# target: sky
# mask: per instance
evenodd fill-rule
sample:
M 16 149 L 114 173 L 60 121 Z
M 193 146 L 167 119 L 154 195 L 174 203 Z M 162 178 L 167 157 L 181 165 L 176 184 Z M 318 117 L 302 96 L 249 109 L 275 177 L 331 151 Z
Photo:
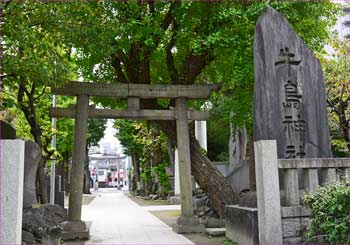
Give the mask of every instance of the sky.
M 116 129 L 114 128 L 113 127 L 114 120 L 110 119 L 108 119 L 107 124 L 107 126 L 104 133 L 104 137 L 99 141 L 100 150 L 103 151 L 103 149 L 110 151 L 116 152 L 121 155 L 123 154 L 122 149 L 122 147 L 119 141 L 115 136 L 116 132 Z

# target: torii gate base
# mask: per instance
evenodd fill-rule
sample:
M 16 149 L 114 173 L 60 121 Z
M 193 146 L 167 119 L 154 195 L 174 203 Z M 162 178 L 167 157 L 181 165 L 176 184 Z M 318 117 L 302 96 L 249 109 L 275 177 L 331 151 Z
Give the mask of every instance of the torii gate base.
M 179 163 L 181 214 L 177 221 L 177 226 L 174 230 L 179 233 L 204 232 L 204 226 L 200 224 L 193 210 L 190 147 L 189 137 L 188 120 L 206 120 L 210 114 L 203 112 L 189 111 L 187 105 L 187 99 L 207 99 L 211 91 L 220 89 L 220 85 L 156 85 L 134 84 L 106 84 L 78 83 L 69 83 L 65 88 L 53 88 L 52 93 L 60 95 L 70 95 L 77 96 L 77 103 L 75 109 L 53 108 L 50 111 L 51 117 L 75 117 L 74 141 L 72 163 L 71 179 L 68 215 L 68 221 L 63 224 L 63 240 L 81 239 L 89 239 L 89 231 L 85 223 L 81 219 L 82 197 L 86 142 L 87 125 L 88 117 L 103 118 L 145 119 L 148 120 L 176 120 L 177 134 L 177 144 Z M 99 109 L 89 108 L 89 96 L 103 96 L 124 98 L 128 98 L 128 110 L 121 111 L 106 109 Z M 140 110 L 140 98 L 164 98 L 175 99 L 176 105 L 175 110 Z

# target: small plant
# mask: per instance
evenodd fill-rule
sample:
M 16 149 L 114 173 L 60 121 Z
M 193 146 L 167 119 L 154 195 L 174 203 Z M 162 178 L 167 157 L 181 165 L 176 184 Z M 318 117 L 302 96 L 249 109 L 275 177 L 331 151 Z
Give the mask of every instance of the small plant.
M 350 242 L 350 188 L 349 184 L 339 182 L 323 187 L 321 187 L 314 193 L 304 195 L 304 202 L 308 208 L 310 208 L 311 212 L 309 229 L 306 233 L 306 237 L 310 239 L 317 236 L 324 235 L 325 240 L 329 243 L 334 244 L 349 244 Z
M 235 242 L 227 238 L 225 239 L 223 244 L 226 245 L 230 245 L 237 244 L 237 242 Z

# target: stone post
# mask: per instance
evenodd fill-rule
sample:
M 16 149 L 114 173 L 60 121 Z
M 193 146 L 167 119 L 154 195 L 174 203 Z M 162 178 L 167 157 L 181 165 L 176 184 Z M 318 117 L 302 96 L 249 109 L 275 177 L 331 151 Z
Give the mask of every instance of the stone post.
M 259 238 L 260 244 L 283 244 L 282 235 L 282 228 L 279 183 L 277 153 L 277 145 L 275 140 L 261 140 L 254 143 L 255 155 L 256 182 L 257 192 L 258 221 L 259 233 Z
M 192 194 L 191 166 L 190 153 L 189 133 L 187 113 L 188 110 L 187 105 L 187 98 L 176 98 L 177 132 L 177 144 L 179 164 L 180 190 L 181 214 L 177 221 L 177 225 L 176 230 L 178 233 L 195 232 L 200 232 L 204 230 L 204 227 L 200 226 L 199 223 L 198 218 L 194 216 Z
M 0 244 L 21 244 L 22 224 L 23 191 L 24 171 L 24 165 L 25 143 L 23 140 L 0 140 L 0 193 L 1 191 L 0 208 L 1 215 L 0 222 Z
M 73 153 L 72 161 L 71 178 L 68 215 L 68 221 L 64 223 L 63 230 L 63 239 L 72 239 L 77 238 L 84 239 L 88 239 L 89 235 L 87 230 L 86 225 L 81 219 L 82 201 L 83 188 L 84 172 L 84 168 L 86 153 L 86 138 L 88 122 L 89 102 L 89 97 L 86 95 L 79 95 L 77 99 L 75 119 L 74 138 Z

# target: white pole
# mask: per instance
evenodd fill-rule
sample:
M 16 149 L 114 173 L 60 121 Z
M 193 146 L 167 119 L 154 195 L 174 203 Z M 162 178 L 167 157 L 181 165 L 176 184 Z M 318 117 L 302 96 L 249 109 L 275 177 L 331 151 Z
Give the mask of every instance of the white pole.
M 196 138 L 198 141 L 201 147 L 206 151 L 207 151 L 207 122 L 205 121 L 195 121 L 195 134 Z
M 51 168 L 50 185 L 50 204 L 54 204 L 55 198 L 55 160 L 52 160 L 51 164 Z M 52 134 L 52 139 L 51 144 L 54 149 L 56 148 L 56 133 L 54 132 L 53 136 Z M 56 124 L 57 120 L 56 118 L 52 118 L 52 129 L 55 130 L 56 130 Z M 53 95 L 53 99 L 52 104 L 53 102 L 53 107 L 56 107 L 56 95 Z
M 180 195 L 180 182 L 179 177 L 180 179 L 179 172 L 179 164 L 178 155 L 178 151 L 179 150 L 175 149 L 175 164 L 174 168 L 175 172 L 174 175 L 175 173 L 174 194 L 176 195 Z

